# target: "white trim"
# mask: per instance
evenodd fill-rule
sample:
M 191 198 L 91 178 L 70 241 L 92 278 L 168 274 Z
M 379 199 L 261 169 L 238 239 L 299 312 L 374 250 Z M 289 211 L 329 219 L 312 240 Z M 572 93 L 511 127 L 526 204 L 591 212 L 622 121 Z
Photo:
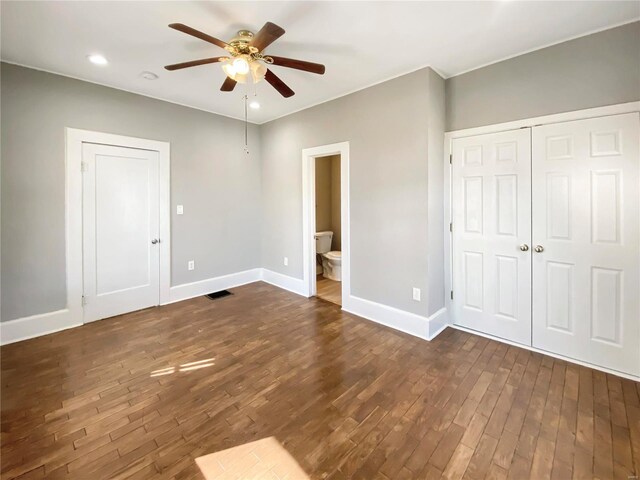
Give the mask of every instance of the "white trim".
M 429 326 L 429 335 L 428 340 L 432 340 L 437 336 L 449 326 L 449 319 L 448 310 L 444 307 L 428 317 Z
M 447 141 L 452 139 L 500 132 L 522 128 L 593 118 L 636 112 L 640 111 L 640 101 L 635 101 L 626 103 L 605 106 L 546 115 L 495 124 L 476 127 L 445 132 L 445 150 L 448 156 L 449 144 Z
M 452 141 L 458 138 L 495 133 L 522 128 L 615 115 L 636 112 L 640 112 L 640 101 L 631 102 L 548 115 L 484 126 L 446 132 L 444 140 L 444 207 L 445 227 L 444 231 L 445 243 L 445 293 L 454 290 L 452 283 L 452 235 L 449 230 L 449 225 L 452 221 L 451 198 L 452 193 L 450 156 L 452 152 Z M 449 313 L 448 318 L 449 325 L 458 329 L 548 355 L 599 370 L 637 380 L 640 378 L 573 359 L 528 346 L 519 344 L 468 329 L 455 324 L 455 319 L 453 315 L 452 303 L 449 293 L 445 297 L 445 307 Z
M 527 350 L 545 355 L 571 363 L 587 367 L 596 370 L 621 377 L 630 379 L 636 381 L 640 381 L 640 376 L 636 376 L 597 365 L 586 362 L 558 354 L 531 346 L 522 344 L 498 337 L 493 336 L 485 333 L 454 324 L 448 325 L 455 329 L 471 334 L 476 335 Z
M 259 281 L 262 277 L 262 268 L 255 268 L 244 271 L 221 276 L 194 282 L 171 287 L 168 301 L 162 303 L 162 305 L 181 301 L 215 292 L 240 286 Z
M 146 150 L 157 151 L 159 156 L 159 166 L 160 182 L 159 186 L 160 232 L 160 290 L 159 294 L 160 304 L 167 303 L 170 298 L 171 233 L 170 228 L 171 211 L 170 200 L 170 143 L 71 128 L 66 128 L 66 152 L 65 156 L 66 182 L 65 212 L 66 220 L 66 269 L 67 307 L 71 319 L 70 323 L 83 324 L 83 310 L 82 303 L 83 287 L 82 232 L 82 177 L 81 168 L 83 143 L 91 143 L 126 147 Z
M 261 276 L 260 280 L 293 293 L 306 297 L 308 297 L 307 292 L 306 285 L 304 281 L 300 279 L 292 277 L 266 269 L 261 269 Z
M 448 326 L 447 315 L 446 309 L 442 308 L 430 317 L 426 317 L 392 307 L 354 296 L 350 296 L 347 303 L 349 305 L 345 308 L 343 300 L 343 310 L 350 313 L 363 318 L 420 338 L 429 341 L 434 338 Z
M 244 118 L 239 116 L 238 117 L 203 108 L 148 94 L 133 90 L 126 89 L 121 87 L 112 85 L 107 83 L 103 83 L 68 74 L 62 73 L 52 70 L 11 61 L 0 59 L 0 62 L 20 67 L 60 76 L 96 85 L 121 91 L 132 94 L 137 95 L 187 108 L 193 109 L 220 116 L 238 121 L 245 122 Z M 253 121 L 249 120 L 249 123 L 256 125 L 260 125 Z
M 350 279 L 350 193 L 349 162 L 349 141 L 303 149 L 302 156 L 303 244 L 303 278 L 305 295 L 309 297 L 316 295 L 316 264 L 315 247 L 312 242 L 316 233 L 315 226 L 315 158 L 336 155 L 341 155 L 341 242 L 342 260 L 341 271 L 342 279 L 341 284 L 343 304 L 345 308 L 345 299 L 351 298 Z
M 0 344 L 4 345 L 52 333 L 82 325 L 81 316 L 79 323 L 72 315 L 70 309 L 64 309 L 52 312 L 40 314 L 4 322 L 0 323 Z
M 452 78 L 505 61 L 524 55 L 575 40 L 584 37 L 616 28 L 629 24 L 637 22 L 640 18 L 640 17 L 635 17 L 630 20 L 625 20 L 621 22 L 590 30 L 586 32 L 567 37 L 557 41 L 545 44 L 541 46 L 537 46 L 527 50 L 500 58 L 478 66 L 451 75 L 445 78 L 447 79 Z
M 429 67 L 445 80 L 452 78 L 486 67 L 530 53 L 580 38 L 633 23 L 639 21 L 640 16 L 633 19 L 595 29 L 527 50 L 515 53 L 453 74 L 447 75 L 438 68 L 428 64 L 423 64 L 384 78 L 347 91 L 321 101 L 307 105 L 295 110 L 258 122 L 249 119 L 249 123 L 256 125 L 263 125 L 268 123 L 349 95 L 418 71 Z M 213 114 L 244 122 L 243 118 L 175 101 L 145 93 L 87 79 L 43 68 L 11 61 L 0 59 L 4 63 L 43 72 L 118 90 L 164 102 Z

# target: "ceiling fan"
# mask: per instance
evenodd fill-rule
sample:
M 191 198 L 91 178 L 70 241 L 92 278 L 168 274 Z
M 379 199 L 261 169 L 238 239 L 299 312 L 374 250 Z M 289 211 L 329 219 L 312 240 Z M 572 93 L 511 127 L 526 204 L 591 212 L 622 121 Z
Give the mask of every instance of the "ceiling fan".
M 230 56 L 213 57 L 165 66 L 167 70 L 172 71 L 206 64 L 221 63 L 227 77 L 221 87 L 221 91 L 231 92 L 237 83 L 258 82 L 264 79 L 270 84 L 284 97 L 290 97 L 294 95 L 294 91 L 269 69 L 266 65 L 273 65 L 291 68 L 322 75 L 325 71 L 325 66 L 321 64 L 264 54 L 264 49 L 284 34 L 285 30 L 271 22 L 267 22 L 256 34 L 248 30 L 240 30 L 237 36 L 228 43 L 180 23 L 172 23 L 169 27 L 213 44 L 226 50 Z

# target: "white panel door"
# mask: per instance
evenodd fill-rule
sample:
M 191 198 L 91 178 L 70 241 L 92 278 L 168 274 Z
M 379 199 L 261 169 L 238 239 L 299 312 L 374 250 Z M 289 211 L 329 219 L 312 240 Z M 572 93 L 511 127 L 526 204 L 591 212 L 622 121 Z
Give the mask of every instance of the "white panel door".
M 455 324 L 527 345 L 531 345 L 531 261 L 529 248 L 531 236 L 531 161 L 530 129 L 517 130 L 453 140 L 452 177 L 453 236 L 453 307 Z
M 622 372 L 640 375 L 640 269 L 639 114 L 627 114 L 535 127 L 532 133 L 533 167 L 533 246 L 542 251 L 533 253 L 533 346 Z
M 85 322 L 113 316 L 145 308 L 159 304 L 159 161 L 158 152 L 120 147 L 84 143 L 83 148 L 83 281 L 85 303 L 84 312 Z

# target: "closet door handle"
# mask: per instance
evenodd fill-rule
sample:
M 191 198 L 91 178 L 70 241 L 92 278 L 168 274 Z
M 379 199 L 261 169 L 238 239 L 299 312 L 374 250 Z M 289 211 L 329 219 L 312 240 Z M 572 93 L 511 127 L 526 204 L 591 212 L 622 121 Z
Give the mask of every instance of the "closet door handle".
M 521 251 L 525 252 L 529 250 L 529 246 L 526 244 L 521 244 L 523 245 L 519 245 L 521 246 L 519 247 Z
M 534 249 L 535 252 L 538 253 L 542 253 L 544 251 L 544 247 L 540 245 L 537 245 Z

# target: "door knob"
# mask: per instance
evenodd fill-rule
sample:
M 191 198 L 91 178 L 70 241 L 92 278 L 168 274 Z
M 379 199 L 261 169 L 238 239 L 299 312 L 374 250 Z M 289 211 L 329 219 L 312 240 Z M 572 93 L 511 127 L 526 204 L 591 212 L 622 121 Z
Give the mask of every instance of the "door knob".
M 159 243 L 159 240 L 158 239 L 154 239 L 150 242 L 155 245 L 155 244 Z
M 525 252 L 529 250 L 529 246 L 526 244 L 521 244 L 523 245 L 519 245 L 521 246 L 519 247 L 521 251 Z
M 543 246 L 539 245 L 538 245 L 534 248 L 535 252 L 540 253 L 544 251 L 544 250 Z

